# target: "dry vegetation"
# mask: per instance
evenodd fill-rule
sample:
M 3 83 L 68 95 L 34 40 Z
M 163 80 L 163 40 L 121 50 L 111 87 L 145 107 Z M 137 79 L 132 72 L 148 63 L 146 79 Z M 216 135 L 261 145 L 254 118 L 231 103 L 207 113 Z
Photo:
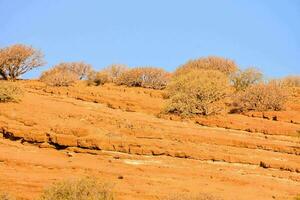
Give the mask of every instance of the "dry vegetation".
M 140 87 L 156 89 L 164 89 L 167 85 L 170 75 L 170 74 L 165 71 L 165 70 L 161 68 L 149 67 L 138 67 L 126 71 L 120 75 L 116 81 L 117 85 L 124 85 L 132 87 Z
M 102 85 L 109 82 L 109 77 L 107 73 L 103 71 L 95 72 L 97 71 L 93 71 L 89 73 L 87 83 L 89 86 L 92 85 L 97 86 Z
M 278 111 L 283 110 L 288 98 L 285 88 L 282 87 L 276 84 L 268 83 L 270 84 L 259 84 L 248 87 L 243 91 L 236 94 L 233 99 L 233 104 L 236 110 L 241 111 Z
M 3 102 L 17 102 L 21 99 L 22 93 L 22 89 L 14 83 L 12 82 L 0 81 L 0 103 Z
M 109 66 L 102 70 L 103 73 L 107 74 L 108 80 L 108 82 L 116 83 L 117 81 L 123 73 L 129 70 L 128 66 L 121 64 L 113 64 Z
M 218 71 L 212 70 L 202 70 L 194 69 L 187 73 L 174 77 L 170 83 L 167 89 L 167 95 L 170 99 L 167 104 L 165 110 L 171 113 L 177 113 L 183 115 L 197 114 L 204 115 L 216 114 L 219 113 L 225 109 L 225 103 L 224 101 L 228 95 L 230 91 L 228 78 L 222 73 Z
M 124 85 L 130 87 L 142 87 L 162 90 L 167 87 L 166 96 L 169 100 L 164 110 L 170 113 L 176 113 L 182 115 L 204 115 L 217 114 L 227 110 L 226 103 L 233 105 L 232 111 L 267 111 L 272 110 L 276 111 L 284 109 L 284 104 L 287 99 L 283 87 L 288 88 L 299 87 L 299 76 L 290 76 L 280 80 L 273 81 L 274 83 L 263 83 L 263 74 L 257 69 L 251 67 L 241 71 L 234 61 L 229 59 L 211 56 L 189 61 L 185 64 L 177 68 L 172 79 L 170 74 L 161 68 L 149 67 L 144 67 L 128 68 L 126 65 L 116 64 L 111 65 L 97 72 L 93 70 L 92 66 L 83 62 L 79 62 L 61 63 L 42 73 L 40 80 L 50 86 L 70 86 L 80 80 L 87 79 L 87 84 L 98 86 L 107 83 L 113 83 L 117 85 Z M 20 75 L 35 67 L 42 65 L 43 61 L 41 52 L 29 47 L 22 45 L 14 45 L 0 50 L 0 74 L 3 79 L 15 79 Z M 3 83 L 2 90 L 1 101 L 10 101 L 15 99 L 11 94 L 17 93 L 12 86 L 6 88 Z M 230 101 L 230 93 L 232 93 Z
M 258 83 L 262 82 L 263 78 L 263 74 L 258 69 L 254 68 L 248 68 L 244 70 L 239 70 L 231 75 L 231 79 L 233 86 L 236 90 L 236 91 L 240 91 L 244 90 L 250 86 Z
M 286 76 L 288 77 L 284 77 L 282 80 L 282 84 L 285 86 L 290 87 L 300 87 L 300 76 Z
M 70 69 L 66 67 L 63 65 L 58 64 L 49 70 L 42 73 L 40 80 L 50 86 L 69 86 L 74 84 L 78 79 L 78 78 L 77 74 Z
M 232 60 L 220 57 L 213 56 L 209 56 L 209 57 L 200 58 L 195 60 L 191 60 L 186 63 L 178 68 L 175 72 L 175 75 L 178 75 L 182 73 L 188 72 L 193 69 L 212 70 L 216 70 L 221 72 L 229 76 L 230 75 L 238 70 L 238 67 L 234 61 Z
M 45 190 L 39 199 L 42 200 L 113 200 L 113 194 L 109 185 L 108 184 L 100 183 L 97 179 L 90 177 L 86 177 L 84 178 L 69 180 L 67 180 L 55 183 L 51 186 Z
M 5 48 L 0 49 L 0 78 L 4 79 L 5 80 L 15 80 L 21 75 L 35 68 L 42 66 L 45 62 L 43 58 L 43 55 L 41 51 L 37 50 L 32 47 L 20 44 L 16 44 Z
M 11 195 L 5 192 L 0 192 L 0 200 L 16 200 L 16 198 L 15 198 Z
M 86 79 L 88 76 L 92 71 L 92 66 L 83 62 L 72 62 L 70 63 L 61 63 L 55 66 L 49 70 L 42 73 L 40 80 L 48 85 L 53 86 L 68 86 L 73 85 L 76 81 L 84 79 Z

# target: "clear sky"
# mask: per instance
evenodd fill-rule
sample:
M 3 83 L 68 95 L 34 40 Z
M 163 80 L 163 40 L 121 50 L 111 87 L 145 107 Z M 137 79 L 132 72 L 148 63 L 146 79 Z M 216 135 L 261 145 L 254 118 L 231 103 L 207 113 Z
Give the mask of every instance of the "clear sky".
M 155 66 L 162 67 L 170 71 L 190 59 L 211 55 L 221 56 L 233 59 L 243 68 L 250 66 L 255 66 L 259 68 L 269 77 L 276 77 L 291 74 L 300 74 L 300 0 L 181 0 L 58 0 L 0 0 L 0 48 L 15 43 L 24 43 L 40 49 L 44 52 L 47 61 L 47 65 L 24 76 L 24 78 L 38 77 L 40 72 L 61 61 L 85 61 L 93 65 L 97 70 L 113 63 L 122 63 L 131 66 Z

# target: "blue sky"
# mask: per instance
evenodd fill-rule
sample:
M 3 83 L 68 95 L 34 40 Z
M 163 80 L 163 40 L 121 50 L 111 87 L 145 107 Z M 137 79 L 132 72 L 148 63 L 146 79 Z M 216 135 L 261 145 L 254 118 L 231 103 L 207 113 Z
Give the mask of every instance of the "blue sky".
M 211 55 L 221 56 L 233 59 L 243 68 L 250 66 L 255 66 L 259 68 L 269 77 L 277 77 L 292 74 L 300 74 L 300 0 L 205 0 L 105 0 L 0 0 L 0 48 L 15 43 L 24 43 L 40 49 L 44 52 L 47 65 L 25 75 L 24 78 L 38 77 L 40 72 L 62 61 L 85 61 L 93 65 L 97 70 L 113 63 L 122 63 L 131 66 L 155 66 L 162 67 L 170 71 L 190 59 Z

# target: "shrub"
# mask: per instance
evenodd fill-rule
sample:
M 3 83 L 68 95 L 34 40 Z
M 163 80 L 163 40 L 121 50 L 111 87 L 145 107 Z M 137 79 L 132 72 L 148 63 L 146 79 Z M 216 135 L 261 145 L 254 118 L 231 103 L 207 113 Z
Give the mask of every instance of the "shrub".
M 49 70 L 42 73 L 40 80 L 48 85 L 53 86 L 69 86 L 75 83 L 78 79 L 78 74 L 77 74 L 72 70 L 64 65 L 62 65 L 58 64 Z
M 117 84 L 120 85 L 124 85 L 132 87 L 141 87 L 142 83 L 142 70 L 139 68 L 133 68 L 135 69 L 131 69 L 121 74 L 119 78 L 116 81 Z
M 0 200 L 14 200 L 17 198 L 15 198 L 9 194 L 5 192 L 0 192 Z
M 188 61 L 188 62 L 176 69 L 175 75 L 180 75 L 178 74 L 186 73 L 193 69 L 213 70 L 217 70 L 227 75 L 228 76 L 237 71 L 238 67 L 234 61 L 232 60 L 220 57 L 212 56 L 208 56 L 210 57 L 206 57 Z
M 68 63 L 61 63 L 60 66 L 64 66 L 64 67 L 68 68 L 76 74 L 77 74 L 79 80 L 86 79 L 91 71 L 92 71 L 92 66 L 89 64 L 87 64 L 83 62 L 72 62 Z
M 42 52 L 32 47 L 20 44 L 16 44 L 14 45 L 0 49 L 0 77 L 5 80 L 15 80 L 21 75 L 33 69 L 43 65 L 45 63 L 44 58 Z
M 125 72 L 129 69 L 128 68 L 126 65 L 118 64 L 113 64 L 107 67 L 103 70 L 102 71 L 107 74 L 108 80 L 110 82 L 116 83 L 117 79 Z
M 294 75 L 296 76 L 287 76 L 280 79 L 273 79 L 269 80 L 269 83 L 275 84 L 280 86 L 282 87 L 286 87 L 288 89 L 296 89 L 300 87 L 300 76 Z
M 51 186 L 42 193 L 40 200 L 113 200 L 113 194 L 110 188 L 106 185 L 101 183 L 97 180 L 94 178 L 89 177 L 85 177 L 80 179 L 68 180 L 56 183 Z
M 20 87 L 19 87 L 14 83 L 6 81 L 0 81 L 0 102 L 18 102 L 20 99 L 23 92 L 22 91 Z
M 214 70 L 191 70 L 190 72 L 182 74 L 173 78 L 169 84 L 167 88 L 167 95 L 169 98 L 168 102 L 165 108 L 165 111 L 171 113 L 175 113 L 183 115 L 199 114 L 204 115 L 216 114 L 224 110 L 225 106 L 224 101 L 227 96 L 229 92 L 229 81 L 227 77 L 222 73 L 218 71 Z
M 117 85 L 122 85 L 138 87 L 142 87 L 156 89 L 164 89 L 166 86 L 168 82 L 170 75 L 169 73 L 168 73 L 164 70 L 160 68 L 148 67 L 140 67 L 138 68 L 131 69 L 127 71 L 126 71 L 120 75 L 120 76 L 116 81 Z
M 95 85 L 97 86 L 102 85 L 108 82 L 109 82 L 109 78 L 107 73 L 104 71 L 96 72 L 95 71 L 91 72 L 88 76 L 88 85 Z
M 287 94 L 284 88 L 279 85 L 272 83 L 266 84 L 260 83 L 262 84 L 253 85 L 249 87 L 244 91 L 239 92 L 234 96 L 233 103 L 234 106 L 236 111 L 242 111 L 240 112 L 247 111 L 278 111 L 283 109 L 284 105 L 287 100 Z
M 300 76 L 288 76 L 282 79 L 282 83 L 284 86 L 291 87 L 300 87 Z
M 243 71 L 242 70 L 238 70 L 237 72 L 232 75 L 231 80 L 233 84 L 234 87 L 237 91 L 244 90 L 251 85 L 256 84 L 262 81 L 263 75 L 258 69 L 252 68 L 248 68 Z

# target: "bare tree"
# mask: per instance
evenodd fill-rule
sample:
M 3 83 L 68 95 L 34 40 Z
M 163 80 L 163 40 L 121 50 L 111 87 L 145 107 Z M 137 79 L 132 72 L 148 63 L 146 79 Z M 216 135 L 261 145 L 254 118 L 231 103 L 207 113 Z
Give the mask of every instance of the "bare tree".
M 103 72 L 107 73 L 110 83 L 111 82 L 115 83 L 118 78 L 125 72 L 129 70 L 129 69 L 126 65 L 122 64 L 112 64 L 110 65 L 104 69 L 103 68 Z
M 15 80 L 21 75 L 33 69 L 43 65 L 45 64 L 44 57 L 41 51 L 33 48 L 34 47 L 24 45 L 22 44 L 16 44 L 11 46 L 0 49 L 0 76 L 5 80 Z
M 92 71 L 92 66 L 89 64 L 82 62 L 71 62 L 69 63 L 61 63 L 62 65 L 66 65 L 64 66 L 71 68 L 69 69 L 73 71 L 78 75 L 78 79 L 81 80 L 87 78 L 88 74 Z

